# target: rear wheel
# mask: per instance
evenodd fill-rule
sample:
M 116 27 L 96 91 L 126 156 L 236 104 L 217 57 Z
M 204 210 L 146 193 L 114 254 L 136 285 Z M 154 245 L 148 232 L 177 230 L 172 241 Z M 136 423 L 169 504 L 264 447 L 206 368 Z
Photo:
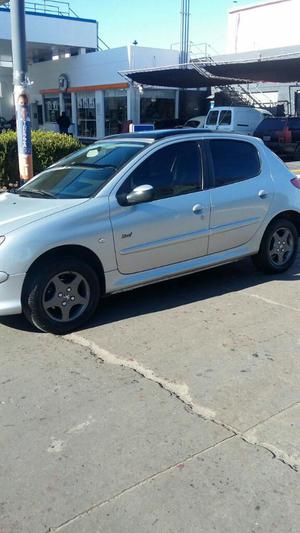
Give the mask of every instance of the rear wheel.
M 53 259 L 40 265 L 38 270 L 31 273 L 25 283 L 22 301 L 23 311 L 27 319 L 42 331 L 57 334 L 65 334 L 79 327 L 92 316 L 98 304 L 100 296 L 100 287 L 98 278 L 94 270 L 80 259 L 67 256 L 57 259 Z
M 259 252 L 252 258 L 254 263 L 258 269 L 266 273 L 278 273 L 286 271 L 295 261 L 298 245 L 298 233 L 294 223 L 286 219 L 279 219 L 270 224 L 265 233 L 262 240 Z

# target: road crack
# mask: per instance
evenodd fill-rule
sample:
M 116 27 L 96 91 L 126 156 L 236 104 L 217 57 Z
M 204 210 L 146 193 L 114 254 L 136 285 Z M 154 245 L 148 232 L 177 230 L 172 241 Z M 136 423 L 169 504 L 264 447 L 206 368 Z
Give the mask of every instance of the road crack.
M 59 338 L 88 349 L 92 356 L 104 363 L 115 365 L 132 370 L 142 377 L 158 385 L 181 402 L 184 406 L 187 412 L 198 416 L 205 421 L 209 421 L 225 429 L 231 433 L 230 438 L 234 436 L 251 445 L 262 448 L 272 454 L 273 457 L 297 472 L 300 466 L 295 457 L 290 456 L 270 443 L 260 442 L 256 435 L 254 428 L 258 425 L 265 422 L 266 420 L 260 422 L 242 432 L 230 425 L 218 419 L 216 413 L 210 409 L 194 402 L 190 393 L 187 383 L 179 383 L 173 380 L 158 376 L 150 369 L 142 365 L 133 358 L 122 358 L 100 347 L 95 343 L 78 334 L 74 333 Z M 274 413 L 270 418 L 275 416 L 279 413 Z M 292 406 L 289 406 L 279 412 L 287 409 Z
M 46 533 L 55 533 L 61 531 L 65 527 L 70 525 L 76 521 L 85 517 L 95 510 L 115 501 L 125 495 L 151 482 L 164 474 L 169 473 L 177 469 L 181 469 L 182 467 L 201 455 L 209 452 L 221 446 L 225 443 L 237 437 L 235 435 L 231 435 L 206 448 L 187 457 L 182 460 L 171 465 L 166 468 L 147 477 L 139 481 L 108 498 L 95 503 L 87 509 L 79 513 L 70 519 L 55 527 L 51 527 L 47 529 Z

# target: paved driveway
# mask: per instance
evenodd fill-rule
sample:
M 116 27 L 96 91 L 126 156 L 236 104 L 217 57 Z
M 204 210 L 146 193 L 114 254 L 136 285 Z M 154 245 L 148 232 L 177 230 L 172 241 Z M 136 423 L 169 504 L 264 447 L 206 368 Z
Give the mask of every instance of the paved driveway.
M 256 272 L 249 260 L 110 298 L 87 328 L 66 337 L 57 337 L 32 331 L 22 318 L 2 319 L 0 325 L 0 415 L 1 419 L 0 450 L 0 533 L 41 533 L 61 531 L 65 533 L 275 533 L 298 533 L 300 517 L 300 328 L 300 255 L 294 268 L 283 276 L 267 277 Z

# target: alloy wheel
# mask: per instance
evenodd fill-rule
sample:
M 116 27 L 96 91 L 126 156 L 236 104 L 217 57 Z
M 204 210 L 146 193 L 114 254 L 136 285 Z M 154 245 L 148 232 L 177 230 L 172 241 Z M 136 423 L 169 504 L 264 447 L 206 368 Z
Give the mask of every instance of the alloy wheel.
M 292 232 L 289 228 L 284 227 L 276 229 L 270 240 L 269 251 L 269 256 L 272 263 L 276 266 L 284 266 L 290 259 L 294 251 L 295 245 L 294 237 Z
M 47 284 L 43 293 L 42 302 L 43 308 L 46 313 L 51 319 L 61 323 L 65 323 L 74 320 L 83 314 L 90 302 L 90 288 L 86 278 L 77 272 L 69 271 L 62 272 L 52 277 Z

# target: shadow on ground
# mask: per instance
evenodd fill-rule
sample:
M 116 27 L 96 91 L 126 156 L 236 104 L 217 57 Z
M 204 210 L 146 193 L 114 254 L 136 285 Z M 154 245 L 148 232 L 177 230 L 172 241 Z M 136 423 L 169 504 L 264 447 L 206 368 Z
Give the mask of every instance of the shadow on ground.
M 249 259 L 190 275 L 162 282 L 109 297 L 101 302 L 99 310 L 91 321 L 84 325 L 84 329 L 96 328 L 104 324 L 118 322 L 132 317 L 144 315 L 178 307 L 191 303 L 217 297 L 231 292 L 235 292 L 267 283 L 273 280 L 288 281 L 299 281 L 300 265 L 300 253 L 298 259 L 290 270 L 284 274 L 273 276 L 268 276 L 257 272 Z M 1 318 L 0 323 L 8 327 L 31 332 L 38 332 L 21 315 Z

